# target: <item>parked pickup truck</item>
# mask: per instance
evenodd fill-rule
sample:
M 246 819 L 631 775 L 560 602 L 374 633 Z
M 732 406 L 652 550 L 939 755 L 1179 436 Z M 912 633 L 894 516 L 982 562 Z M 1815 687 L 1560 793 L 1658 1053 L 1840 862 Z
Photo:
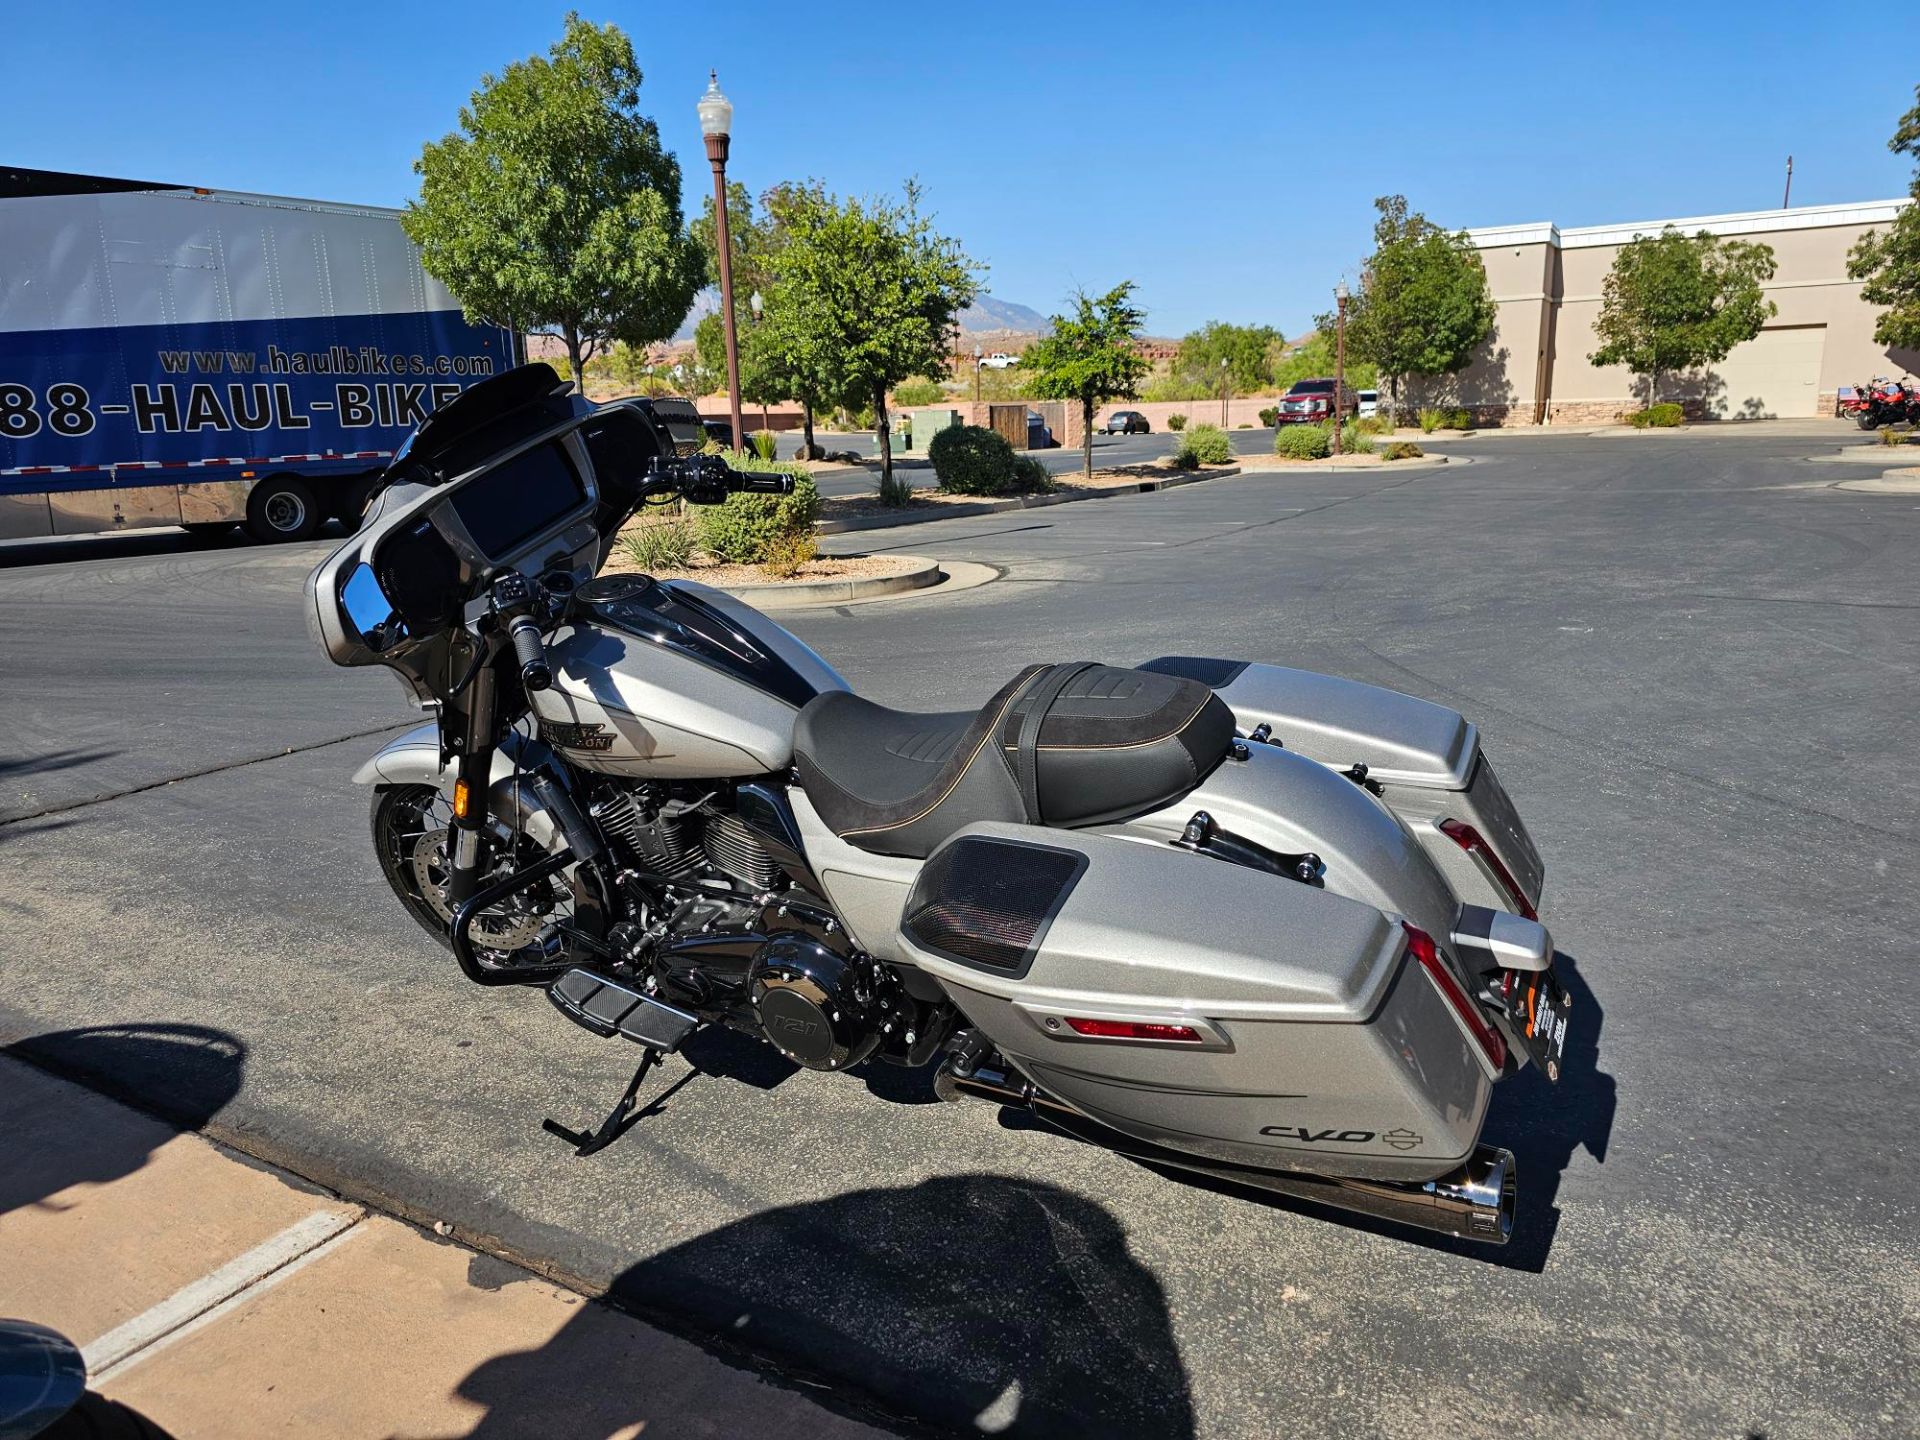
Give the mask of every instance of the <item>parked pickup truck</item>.
M 1336 381 L 1330 378 L 1313 378 L 1295 381 L 1276 406 L 1278 425 L 1326 421 L 1332 414 Z M 1358 413 L 1358 394 L 1350 387 L 1342 386 L 1339 409 L 1342 416 Z

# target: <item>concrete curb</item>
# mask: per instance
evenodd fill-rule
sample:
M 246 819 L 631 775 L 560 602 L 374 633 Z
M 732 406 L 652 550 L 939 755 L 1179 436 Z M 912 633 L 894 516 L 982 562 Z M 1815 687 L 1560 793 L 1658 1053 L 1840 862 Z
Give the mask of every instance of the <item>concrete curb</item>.
M 911 569 L 899 574 L 813 581 L 750 583 L 718 588 L 762 610 L 799 608 L 883 598 L 937 585 L 943 577 L 939 561 L 925 557 L 900 557 L 918 562 Z
M 1835 482 L 1830 488 L 1840 489 L 1860 493 L 1871 493 L 1901 495 L 1920 495 L 1920 467 L 1908 467 L 1890 471 L 1878 477 L 1863 477 Z
M 1243 473 L 1240 466 L 1232 465 L 1209 472 L 1141 481 L 1137 485 L 1115 486 L 1090 492 L 1044 494 L 958 505 L 934 507 L 927 511 L 868 517 L 850 520 L 816 522 L 816 533 L 824 536 L 1014 511 L 1168 489 L 1209 480 L 1228 478 Z
M 1896 467 L 1910 467 L 1914 456 L 1920 456 L 1920 443 L 1910 442 L 1913 454 L 1907 454 L 1910 445 L 1892 446 L 1876 443 L 1865 443 L 1844 448 L 1832 455 L 1818 455 L 1807 457 L 1808 463 L 1877 466 L 1889 469 Z

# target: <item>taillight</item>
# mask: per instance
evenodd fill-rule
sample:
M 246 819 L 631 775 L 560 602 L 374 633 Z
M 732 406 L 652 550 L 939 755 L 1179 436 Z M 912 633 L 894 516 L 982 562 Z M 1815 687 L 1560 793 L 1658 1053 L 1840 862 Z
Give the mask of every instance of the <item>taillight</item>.
M 1201 1044 L 1204 1038 L 1196 1029 L 1185 1025 L 1072 1017 L 1064 1017 L 1067 1025 L 1077 1034 L 1090 1038 L 1188 1043 Z
M 1506 1046 L 1504 1039 L 1472 1002 L 1448 966 L 1441 960 L 1437 946 L 1430 935 L 1403 920 L 1409 950 L 1480 1046 L 1496 1073 L 1505 1068 Z
M 1506 891 L 1516 913 L 1529 920 L 1538 921 L 1537 912 L 1518 882 L 1495 850 L 1473 826 L 1455 819 L 1446 819 L 1439 822 L 1438 829 L 1470 855 L 1484 864 L 1499 886 Z

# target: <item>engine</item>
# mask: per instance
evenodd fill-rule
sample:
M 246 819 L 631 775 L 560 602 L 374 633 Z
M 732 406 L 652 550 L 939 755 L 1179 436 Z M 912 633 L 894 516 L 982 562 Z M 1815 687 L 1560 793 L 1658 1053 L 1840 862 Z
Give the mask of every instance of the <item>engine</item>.
M 865 954 L 844 955 L 804 933 L 788 932 L 773 937 L 757 952 L 748 971 L 749 991 L 755 1015 L 766 1038 L 791 1061 L 815 1070 L 843 1070 L 866 1060 L 891 1033 L 909 1022 L 915 1008 L 891 973 Z
M 680 796 L 657 783 L 623 784 L 605 780 L 598 785 L 589 811 L 605 836 L 617 846 L 626 848 L 640 867 L 667 880 L 691 880 L 716 872 L 750 891 L 762 893 L 778 887 L 782 871 L 753 832 L 737 815 L 716 805 L 714 792 Z

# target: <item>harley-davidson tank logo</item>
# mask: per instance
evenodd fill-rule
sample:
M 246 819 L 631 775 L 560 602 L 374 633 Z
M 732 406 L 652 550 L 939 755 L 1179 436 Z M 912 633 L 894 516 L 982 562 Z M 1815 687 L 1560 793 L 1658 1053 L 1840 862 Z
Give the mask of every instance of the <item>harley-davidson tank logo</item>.
M 540 737 L 553 748 L 592 752 L 611 750 L 615 736 L 599 723 L 569 724 L 542 720 L 539 725 Z

